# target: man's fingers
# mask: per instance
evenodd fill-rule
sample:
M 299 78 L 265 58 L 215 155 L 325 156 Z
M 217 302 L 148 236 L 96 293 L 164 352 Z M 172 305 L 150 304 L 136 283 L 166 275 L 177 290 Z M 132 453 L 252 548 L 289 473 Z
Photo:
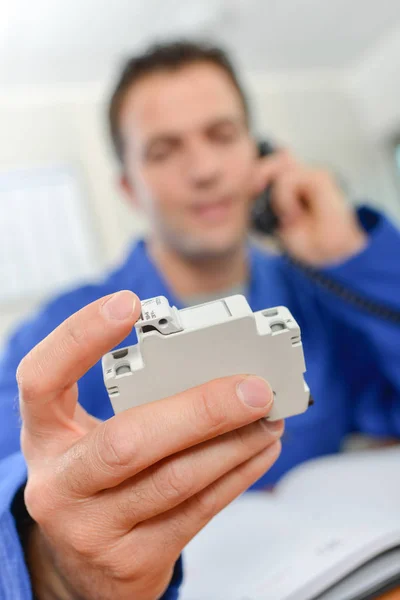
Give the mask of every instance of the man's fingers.
M 283 228 L 291 225 L 295 223 L 304 215 L 305 207 L 304 203 L 305 189 L 304 174 L 298 169 L 293 169 L 287 171 L 277 178 L 274 184 L 272 192 L 272 200 L 274 211 L 278 218 L 280 224 Z
M 332 209 L 339 198 L 342 205 L 342 198 L 331 176 L 327 171 L 309 168 L 298 165 L 283 172 L 276 180 L 273 187 L 273 203 L 274 209 L 283 226 L 294 224 L 298 220 L 307 213 L 316 217 L 328 219 L 332 219 Z
M 32 413 L 38 417 L 44 412 L 48 416 L 49 402 L 66 391 L 100 359 L 102 355 L 121 342 L 130 332 L 140 313 L 140 301 L 131 291 L 122 291 L 94 302 L 73 315 L 65 321 L 30 352 L 20 363 L 17 373 L 17 378 L 20 392 L 21 410 L 24 421 Z M 70 394 L 73 398 L 76 403 L 76 395 Z
M 120 529 L 123 534 L 142 521 L 149 519 L 172 509 L 207 487 L 230 471 L 251 458 L 275 442 L 283 433 L 283 421 L 269 422 L 262 418 L 257 422 L 204 443 L 182 452 L 163 461 L 124 483 L 116 489 L 112 489 L 96 496 L 107 516 L 107 520 L 113 522 L 113 527 Z
M 124 537 L 121 543 L 126 549 L 145 545 L 150 538 L 153 542 L 152 553 L 148 557 L 149 565 L 144 564 L 142 568 L 151 567 L 150 563 L 155 554 L 161 556 L 174 554 L 177 558 L 184 548 L 199 531 L 217 514 L 263 475 L 273 464 L 279 456 L 281 448 L 280 440 L 276 442 L 232 471 L 204 490 L 169 512 L 142 523 L 135 527 L 129 535 Z M 157 543 L 159 547 L 157 552 Z
M 258 420 L 269 412 L 273 401 L 273 394 L 268 384 L 259 377 L 233 376 L 216 380 L 191 389 L 175 396 L 127 410 L 102 424 L 71 448 L 63 460 L 63 468 L 56 473 L 60 479 L 59 486 L 68 487 L 68 493 L 84 498 L 99 491 L 116 486 L 163 459 L 200 443 Z

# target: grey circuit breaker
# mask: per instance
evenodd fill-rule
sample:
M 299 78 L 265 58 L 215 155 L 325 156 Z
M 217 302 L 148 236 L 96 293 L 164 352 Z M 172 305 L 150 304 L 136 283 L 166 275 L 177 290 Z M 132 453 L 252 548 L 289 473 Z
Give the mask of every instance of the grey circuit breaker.
M 241 295 L 236 295 L 180 310 L 171 306 L 166 298 L 161 296 L 143 301 L 141 317 L 136 324 L 138 343 L 132 346 L 116 350 L 105 355 L 102 361 L 104 381 L 115 413 L 173 395 L 213 379 L 236 374 L 253 374 L 265 378 L 270 384 L 274 393 L 274 404 L 267 418 L 275 420 L 305 412 L 310 403 L 310 392 L 302 374 L 306 371 L 300 329 L 287 307 L 275 307 L 253 313 L 245 297 Z

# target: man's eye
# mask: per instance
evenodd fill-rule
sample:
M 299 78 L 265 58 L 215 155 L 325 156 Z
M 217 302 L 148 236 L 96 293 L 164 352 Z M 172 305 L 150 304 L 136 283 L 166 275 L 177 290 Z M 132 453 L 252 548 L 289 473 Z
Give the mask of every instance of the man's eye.
M 149 160 L 156 162 L 160 162 L 167 159 L 171 152 L 169 149 L 160 149 L 149 151 L 148 156 Z
M 236 130 L 230 128 L 228 129 L 221 129 L 215 132 L 214 134 L 214 138 L 218 141 L 225 143 L 233 142 L 237 138 L 237 134 Z
M 147 160 L 155 162 L 161 162 L 168 159 L 178 148 L 177 144 L 171 143 L 156 144 L 148 149 L 147 153 Z

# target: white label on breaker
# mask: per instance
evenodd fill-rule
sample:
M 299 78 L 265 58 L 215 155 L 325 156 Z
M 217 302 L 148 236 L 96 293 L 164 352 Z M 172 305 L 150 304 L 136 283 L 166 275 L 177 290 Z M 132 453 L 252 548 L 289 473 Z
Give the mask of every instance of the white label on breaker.
M 165 297 L 160 296 L 158 297 L 149 299 L 142 302 L 142 316 L 143 320 L 147 321 L 162 318 L 167 313 L 168 315 L 171 311 L 168 301 Z
M 143 322 L 145 322 L 146 326 L 151 326 L 157 329 L 160 333 L 167 334 L 174 333 L 182 330 L 182 326 L 178 311 L 175 307 L 171 307 L 167 299 L 163 296 L 159 296 L 154 298 L 149 299 L 142 302 L 142 320 L 137 323 L 137 327 L 143 327 Z

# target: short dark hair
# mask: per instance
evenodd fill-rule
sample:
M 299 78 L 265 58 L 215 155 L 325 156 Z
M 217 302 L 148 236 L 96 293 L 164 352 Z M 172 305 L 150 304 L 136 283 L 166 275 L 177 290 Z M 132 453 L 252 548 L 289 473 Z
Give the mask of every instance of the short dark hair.
M 223 49 L 208 42 L 196 42 L 184 40 L 171 41 L 173 42 L 157 43 L 151 46 L 143 53 L 128 59 L 123 68 L 110 101 L 108 117 L 111 137 L 115 152 L 120 161 L 123 162 L 124 147 L 120 129 L 120 117 L 122 106 L 128 91 L 142 78 L 147 75 L 165 71 L 175 71 L 186 66 L 201 62 L 208 62 L 221 68 L 229 77 L 240 96 L 248 123 L 250 120 L 248 100 L 238 78 L 235 68 L 227 54 Z

